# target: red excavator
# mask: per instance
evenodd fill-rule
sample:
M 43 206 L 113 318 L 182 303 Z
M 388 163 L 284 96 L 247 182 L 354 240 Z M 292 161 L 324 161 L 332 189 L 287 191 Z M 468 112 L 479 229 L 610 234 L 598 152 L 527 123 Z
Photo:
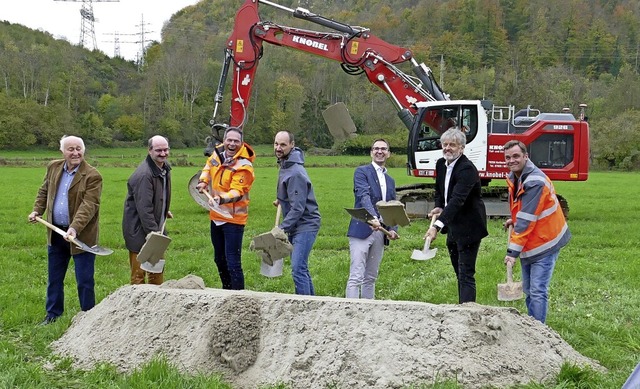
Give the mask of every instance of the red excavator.
M 493 179 L 503 179 L 508 172 L 503 156 L 502 147 L 508 140 L 519 139 L 527 145 L 530 159 L 554 181 L 583 181 L 588 178 L 589 164 L 589 127 L 584 115 L 585 104 L 581 104 L 578 119 L 567 108 L 557 113 L 543 113 L 530 107 L 517 111 L 511 106 L 495 106 L 484 100 L 451 100 L 435 81 L 431 69 L 415 60 L 411 50 L 388 43 L 372 34 L 367 28 L 345 24 L 313 13 L 303 8 L 291 9 L 266 0 L 246 0 L 236 14 L 234 27 L 226 45 L 224 63 L 215 99 L 215 107 L 211 123 L 215 138 L 221 129 L 231 126 L 243 128 L 247 120 L 249 102 L 264 43 L 291 48 L 339 62 L 343 70 L 350 74 L 364 74 L 369 81 L 387 93 L 402 122 L 409 129 L 407 163 L 408 174 L 418 177 L 434 177 L 436 161 L 443 155 L 438 137 L 451 126 L 458 126 L 466 133 L 467 143 L 464 153 L 476 166 L 482 180 L 487 214 L 491 216 L 508 216 L 508 206 L 506 202 L 506 186 L 487 185 Z M 425 216 L 431 207 L 432 183 L 423 182 L 398 188 L 398 196 L 406 205 L 408 214 L 414 217 Z M 328 31 L 315 31 L 286 26 L 261 19 L 258 12 L 259 3 L 275 7 L 295 17 L 325 27 Z M 228 72 L 233 63 L 232 97 L 229 124 L 217 122 L 218 107 L 221 102 Z M 410 75 L 400 70 L 401 64 L 410 67 L 415 75 Z M 568 211 L 567 202 L 558 195 L 566 216 Z

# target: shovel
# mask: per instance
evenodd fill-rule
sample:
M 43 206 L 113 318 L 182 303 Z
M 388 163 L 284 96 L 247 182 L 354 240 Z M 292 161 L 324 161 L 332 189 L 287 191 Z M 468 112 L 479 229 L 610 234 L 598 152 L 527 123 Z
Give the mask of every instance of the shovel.
M 344 208 L 350 215 L 352 217 L 355 219 L 366 223 L 372 225 L 372 221 L 376 218 L 368 212 L 365 208 Z M 379 230 L 383 232 L 387 237 L 392 237 L 392 234 L 387 230 L 382 227 L 379 227 Z
M 145 271 L 151 273 L 158 274 L 162 273 L 165 265 L 164 254 L 171 240 L 168 236 L 163 235 L 167 219 L 166 218 L 159 232 L 151 232 L 147 240 L 141 249 L 137 257 L 138 262 L 140 262 L 140 268 Z
M 506 265 L 507 275 L 507 283 L 498 284 L 497 289 L 497 297 L 499 301 L 512 301 L 520 299 L 523 297 L 523 293 L 522 282 L 513 282 L 512 273 L 512 268 L 513 264 L 509 263 Z M 509 226 L 507 243 L 511 242 L 510 241 L 510 236 L 512 232 L 513 227 Z
M 291 254 L 293 247 L 284 231 L 278 228 L 273 228 L 272 230 L 258 235 L 253 238 L 249 246 L 249 250 L 256 251 L 261 257 L 261 270 L 263 265 L 267 266 L 270 273 L 277 273 L 277 269 L 275 267 L 282 258 Z M 280 209 L 277 213 L 276 226 L 277 226 L 281 212 Z M 263 275 L 269 276 L 268 275 L 261 271 Z M 281 263 L 277 266 L 281 266 L 282 262 Z M 279 275 L 278 273 L 273 276 Z
M 433 249 L 430 249 L 430 245 L 431 241 L 429 237 L 427 237 L 422 251 L 414 249 L 410 259 L 419 260 L 428 260 L 434 258 L 437 252 L 437 248 Z M 438 216 L 434 214 L 431 219 L 430 228 L 432 227 L 437 217 Z
M 282 275 L 283 271 L 283 258 L 279 258 L 272 261 L 271 265 L 263 260 L 261 260 L 260 274 L 266 277 L 272 278 L 277 277 Z M 282 209 L 280 204 L 278 204 L 277 209 L 275 220 L 275 226 L 277 227 L 279 223 Z
M 62 236 L 64 237 L 67 236 L 68 240 L 77 246 L 81 250 L 103 256 L 109 255 L 113 253 L 113 250 L 95 245 L 91 247 L 74 237 L 68 236 L 66 232 L 43 219 L 36 216 L 36 220 Z
M 211 210 L 223 217 L 223 218 L 232 219 L 232 215 L 226 210 L 221 207 L 219 203 L 215 201 L 213 197 L 207 190 L 203 190 L 203 192 L 207 197 L 210 201 L 209 202 L 209 206 Z

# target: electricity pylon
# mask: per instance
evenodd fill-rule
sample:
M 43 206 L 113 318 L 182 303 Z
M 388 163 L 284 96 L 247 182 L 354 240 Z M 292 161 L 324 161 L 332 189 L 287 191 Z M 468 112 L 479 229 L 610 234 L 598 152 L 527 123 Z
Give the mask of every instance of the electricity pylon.
M 97 45 L 96 40 L 94 24 L 96 20 L 93 10 L 93 2 L 119 2 L 119 0 L 53 0 L 56 1 L 60 1 L 83 2 L 80 10 L 81 18 L 81 28 L 79 44 L 81 46 L 87 48 L 97 49 Z M 92 47 L 88 46 L 92 43 Z

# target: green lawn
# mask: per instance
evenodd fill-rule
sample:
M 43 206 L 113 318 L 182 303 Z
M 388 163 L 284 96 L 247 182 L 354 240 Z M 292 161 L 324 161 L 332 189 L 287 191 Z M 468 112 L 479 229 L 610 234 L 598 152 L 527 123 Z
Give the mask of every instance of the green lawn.
M 587 182 L 556 182 L 556 190 L 569 201 L 571 210 L 569 224 L 573 234 L 572 243 L 562 251 L 552 282 L 548 324 L 581 353 L 597 360 L 610 370 L 605 374 L 564 369 L 556 385 L 528 385 L 532 388 L 619 388 L 640 359 L 640 301 L 638 283 L 640 276 L 640 251 L 637 247 L 640 207 L 634 196 L 640 191 L 640 173 L 594 172 Z M 3 152 L 0 161 L 0 193 L 3 200 L 0 210 L 0 267 L 0 388 L 28 388 L 110 387 L 144 388 L 148 387 L 227 388 L 216 376 L 185 377 L 161 360 L 148 364 L 132 375 L 118 375 L 111 366 L 100 366 L 89 372 L 71 370 L 69 362 L 53 359 L 47 346 L 64 332 L 79 309 L 73 277 L 67 276 L 66 312 L 59 322 L 44 328 L 35 325 L 43 318 L 46 283 L 45 226 L 30 224 L 26 221 L 49 159 L 59 157 L 55 151 Z M 309 157 L 309 173 L 313 182 L 323 218 L 321 231 L 310 259 L 310 267 L 318 295 L 342 297 L 349 270 L 348 242 L 345 234 L 349 219 L 343 208 L 353 206 L 352 182 L 353 166 L 370 161 L 367 157 Z M 201 149 L 173 150 L 170 159 L 177 165 L 173 171 L 173 218 L 166 225 L 173 240 L 167 254 L 166 279 L 179 278 L 196 273 L 210 287 L 221 287 L 213 260 L 206 212 L 192 200 L 187 190 L 187 183 L 204 162 Z M 457 299 L 455 279 L 441 237 L 433 243 L 440 250 L 435 260 L 424 262 L 410 261 L 411 250 L 421 248 L 427 221 L 418 220 L 400 230 L 401 239 L 392 243 L 385 255 L 376 292 L 379 299 L 408 300 L 435 303 L 455 303 Z M 101 245 L 114 249 L 114 255 L 98 258 L 96 268 L 96 291 L 98 301 L 128 282 L 129 270 L 120 227 L 127 178 L 145 155 L 145 150 L 105 149 L 90 152 L 87 158 L 100 169 L 104 179 L 101 213 Z M 248 250 L 250 237 L 271 229 L 275 213 L 271 202 L 274 198 L 277 173 L 270 146 L 257 147 L 258 155 L 249 222 L 246 229 L 243 260 L 247 290 L 292 293 L 294 288 L 287 265 L 283 277 L 271 279 L 260 276 L 258 256 Z M 496 284 L 504 282 L 504 249 L 506 238 L 499 220 L 490 220 L 490 236 L 483 241 L 477 265 L 478 303 L 499 306 L 512 306 L 524 313 L 524 301 L 508 303 L 496 301 Z M 389 170 L 398 185 L 417 182 L 402 168 L 393 168 Z M 445 383 L 443 387 L 456 387 Z

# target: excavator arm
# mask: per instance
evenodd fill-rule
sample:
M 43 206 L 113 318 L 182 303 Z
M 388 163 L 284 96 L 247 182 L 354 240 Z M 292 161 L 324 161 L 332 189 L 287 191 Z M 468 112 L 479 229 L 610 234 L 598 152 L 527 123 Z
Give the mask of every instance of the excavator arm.
M 434 177 L 436 161 L 443 155 L 438 139 L 441 133 L 452 126 L 459 126 L 468 135 L 464 153 L 474 162 L 484 183 L 505 176 L 509 171 L 503 160 L 502 146 L 507 140 L 517 139 L 523 141 L 539 166 L 554 180 L 582 181 L 587 179 L 589 164 L 589 127 L 582 114 L 579 121 L 570 114 L 542 113 L 534 117 L 527 116 L 528 124 L 524 125 L 514 117 L 504 120 L 500 107 L 485 106 L 486 101 L 472 100 L 450 100 L 435 81 L 431 69 L 415 60 L 411 50 L 388 43 L 372 34 L 367 28 L 345 24 L 313 13 L 303 8 L 290 9 L 267 0 L 245 0 L 236 14 L 233 31 L 226 43 L 224 65 L 221 72 L 211 124 L 214 137 L 221 141 L 220 131 L 232 126 L 243 129 L 247 121 L 249 103 L 263 49 L 264 43 L 301 51 L 339 62 L 343 70 L 349 74 L 365 74 L 368 80 L 386 93 L 408 131 L 408 174 L 418 177 Z M 296 18 L 324 27 L 327 31 L 316 31 L 285 26 L 271 21 L 262 20 L 258 12 L 259 3 L 274 7 Z M 226 122 L 218 120 L 218 108 L 222 102 L 227 77 L 230 69 L 233 73 L 230 115 Z M 501 211 L 488 210 L 487 215 L 509 214 L 501 197 L 505 190 L 492 190 Z M 412 203 L 418 204 L 416 215 L 427 215 L 422 200 L 406 200 L 413 192 L 404 197 L 408 214 Z M 411 68 L 413 75 L 409 75 L 400 69 L 400 65 Z M 211 141 L 204 154 L 210 155 L 214 148 Z M 491 194 L 486 194 L 485 203 Z M 197 182 L 197 175 L 191 180 Z
M 212 128 L 225 128 L 217 120 L 218 108 L 223 99 L 222 94 L 229 69 L 232 64 L 233 78 L 231 90 L 232 95 L 229 126 L 243 128 L 247 120 L 249 102 L 264 43 L 291 48 L 340 62 L 342 69 L 349 74 L 365 74 L 369 81 L 387 93 L 405 126 L 411 129 L 416 111 L 414 104 L 421 101 L 450 100 L 437 84 L 429 68 L 414 59 L 411 50 L 390 44 L 370 33 L 369 29 L 363 27 L 347 25 L 321 16 L 302 8 L 292 9 L 264 0 L 246 0 L 236 14 L 233 32 L 228 39 L 225 51 L 225 59 L 216 96 L 214 113 L 211 122 Z M 294 17 L 326 27 L 332 31 L 325 32 L 308 30 L 284 26 L 270 21 L 262 21 L 258 12 L 258 4 L 266 4 L 289 13 Z M 395 65 L 409 61 L 416 76 L 409 76 Z M 438 118 L 431 118 L 436 128 Z

